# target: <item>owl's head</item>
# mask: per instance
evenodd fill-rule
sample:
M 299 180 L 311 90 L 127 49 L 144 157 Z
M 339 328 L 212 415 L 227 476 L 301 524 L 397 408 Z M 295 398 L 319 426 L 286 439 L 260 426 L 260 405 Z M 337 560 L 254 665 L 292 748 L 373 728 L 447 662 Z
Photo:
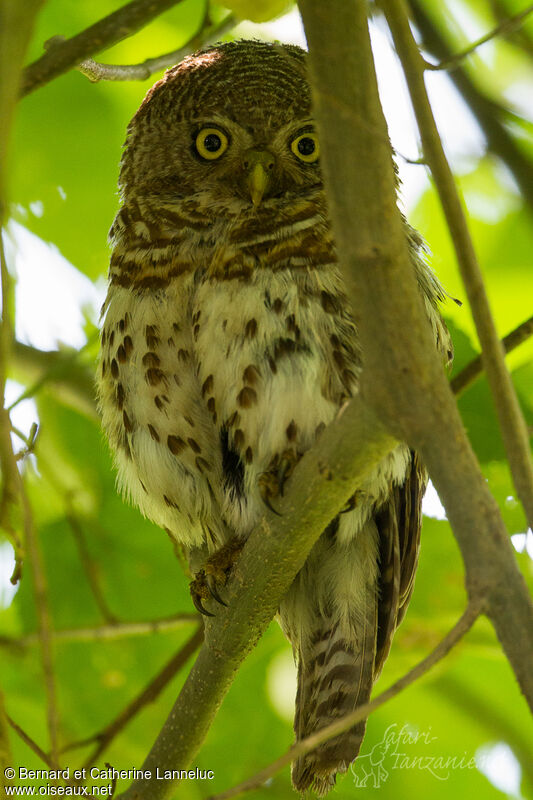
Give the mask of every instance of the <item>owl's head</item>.
M 318 141 L 311 116 L 311 94 L 305 71 L 306 52 L 296 46 L 271 44 L 257 41 L 240 41 L 218 45 L 186 58 L 151 88 L 129 126 L 120 179 L 124 197 L 161 195 L 166 201 L 206 193 L 221 208 L 236 213 L 301 193 L 321 184 Z

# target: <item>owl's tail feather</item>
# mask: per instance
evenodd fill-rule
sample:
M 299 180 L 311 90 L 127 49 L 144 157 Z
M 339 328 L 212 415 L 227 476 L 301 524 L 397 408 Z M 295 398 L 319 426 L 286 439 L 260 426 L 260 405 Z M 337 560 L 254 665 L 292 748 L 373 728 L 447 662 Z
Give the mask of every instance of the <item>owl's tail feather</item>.
M 346 639 L 339 623 L 322 618 L 305 656 L 299 654 L 295 723 L 296 740 L 300 740 L 351 712 L 369 700 L 373 681 L 374 655 L 376 631 L 376 611 L 369 610 L 357 632 L 357 644 L 350 636 L 351 642 Z M 296 790 L 302 792 L 311 789 L 321 798 L 334 787 L 337 773 L 345 773 L 359 752 L 366 728 L 366 720 L 362 720 L 347 731 L 324 743 L 294 762 L 292 770 L 292 781 Z

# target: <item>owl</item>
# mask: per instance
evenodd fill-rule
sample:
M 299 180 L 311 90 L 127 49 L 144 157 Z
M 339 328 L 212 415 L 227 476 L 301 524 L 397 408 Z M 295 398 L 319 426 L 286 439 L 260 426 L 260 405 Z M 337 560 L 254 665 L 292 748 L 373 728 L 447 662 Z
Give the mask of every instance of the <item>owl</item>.
M 120 490 L 149 518 L 162 527 L 189 555 L 206 554 L 207 560 L 193 585 L 197 607 L 210 614 L 209 595 L 220 600 L 220 583 L 242 543 L 279 496 L 296 463 L 347 401 L 357 393 L 364 358 L 336 256 L 320 167 L 320 145 L 314 125 L 305 54 L 299 47 L 239 40 L 214 46 L 184 59 L 151 88 L 129 126 L 120 172 L 121 206 L 112 226 L 108 295 L 104 305 L 98 383 L 103 425 L 115 456 Z M 292 645 L 298 670 L 295 727 L 297 741 L 367 702 L 410 598 L 417 564 L 425 474 L 416 454 L 400 443 L 353 492 L 351 500 L 324 530 L 278 609 L 281 626 Z M 294 762 L 292 776 L 295 789 L 325 795 L 358 754 L 366 725 L 364 721 Z M 450 358 L 450 340 L 437 308 L 445 293 L 423 258 L 421 239 L 406 223 L 414 271 L 437 348 L 445 361 Z

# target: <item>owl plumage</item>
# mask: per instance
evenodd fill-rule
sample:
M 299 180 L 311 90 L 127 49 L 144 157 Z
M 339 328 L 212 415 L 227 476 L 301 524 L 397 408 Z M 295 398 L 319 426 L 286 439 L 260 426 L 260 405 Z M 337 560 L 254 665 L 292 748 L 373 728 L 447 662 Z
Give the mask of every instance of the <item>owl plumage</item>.
M 104 317 L 98 382 L 103 424 L 115 456 L 121 490 L 149 517 L 192 553 L 216 553 L 235 536 L 245 539 L 277 496 L 293 466 L 357 390 L 363 357 L 337 262 L 320 171 L 304 51 L 292 46 L 245 41 L 222 44 L 191 56 L 167 73 L 149 92 L 130 124 L 120 175 L 122 205 L 110 230 L 113 247 Z M 411 594 L 417 562 L 425 473 L 414 453 L 401 444 L 355 489 L 351 504 L 328 525 L 280 606 L 280 624 L 291 642 L 299 669 L 294 732 L 299 740 L 367 701 Z M 365 722 L 294 762 L 294 787 L 325 794 L 360 751 Z M 450 358 L 450 339 L 436 307 L 444 292 L 421 256 L 418 235 L 406 226 L 413 256 L 413 265 L 438 350 Z

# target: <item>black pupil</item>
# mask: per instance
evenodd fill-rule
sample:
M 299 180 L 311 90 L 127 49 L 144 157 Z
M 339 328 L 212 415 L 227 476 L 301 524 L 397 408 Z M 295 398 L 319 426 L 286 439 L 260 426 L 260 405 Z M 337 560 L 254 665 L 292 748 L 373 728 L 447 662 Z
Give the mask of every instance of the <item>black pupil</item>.
M 308 156 L 313 154 L 315 150 L 315 144 L 314 140 L 310 137 L 302 137 L 298 142 L 297 146 L 298 150 L 301 155 Z
M 214 133 L 209 133 L 204 139 L 203 143 L 206 150 L 210 152 L 216 152 L 220 149 L 222 145 L 222 141 L 218 135 Z

